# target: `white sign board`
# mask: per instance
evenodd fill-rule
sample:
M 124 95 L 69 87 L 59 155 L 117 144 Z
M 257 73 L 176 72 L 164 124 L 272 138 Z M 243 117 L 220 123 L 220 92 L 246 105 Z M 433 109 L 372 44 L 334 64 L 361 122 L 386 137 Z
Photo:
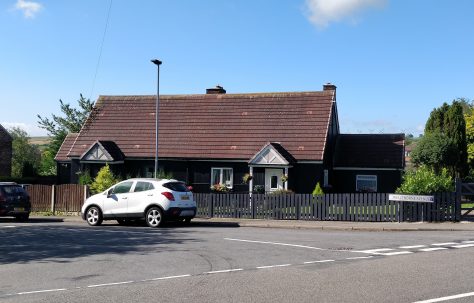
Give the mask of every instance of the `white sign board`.
M 392 201 L 412 202 L 429 203 L 434 203 L 434 196 L 422 195 L 413 195 L 393 194 L 389 194 L 389 200 Z

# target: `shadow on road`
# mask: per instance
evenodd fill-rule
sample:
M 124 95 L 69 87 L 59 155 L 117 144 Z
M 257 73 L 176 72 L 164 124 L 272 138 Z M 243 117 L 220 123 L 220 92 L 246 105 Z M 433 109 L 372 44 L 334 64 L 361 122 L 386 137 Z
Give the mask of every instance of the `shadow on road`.
M 105 254 L 140 254 L 144 255 L 151 253 L 181 250 L 176 244 L 198 241 L 193 237 L 196 232 L 203 233 L 202 229 L 197 231 L 193 228 L 194 224 L 186 225 L 179 223 L 167 223 L 162 228 L 154 229 L 146 227 L 138 223 L 133 226 L 121 226 L 114 224 L 107 224 L 97 227 L 90 227 L 86 225 L 67 225 L 63 224 L 53 225 L 18 225 L 14 228 L 0 228 L 0 264 L 24 263 L 33 262 L 51 262 L 64 263 L 73 262 L 74 258 Z M 35 219 L 27 223 L 35 223 Z
M 49 218 L 50 217 L 34 218 L 30 218 L 26 221 L 22 222 L 23 221 L 17 221 L 13 218 L 9 218 L 8 217 L 4 218 L 0 218 L 0 223 L 9 223 L 22 224 L 41 223 L 56 223 L 63 222 L 65 221 L 61 218 L 57 218 L 53 217 Z

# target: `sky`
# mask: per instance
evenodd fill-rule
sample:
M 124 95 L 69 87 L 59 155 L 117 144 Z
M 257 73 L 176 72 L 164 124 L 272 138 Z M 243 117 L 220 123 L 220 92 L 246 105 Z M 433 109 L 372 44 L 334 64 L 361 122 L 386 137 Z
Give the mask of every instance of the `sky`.
M 474 1 L 468 0 L 221 0 L 181 0 L 177 1 L 153 0 L 132 1 L 122 0 L 0 0 L 0 124 L 6 127 L 20 126 L 32 136 L 46 135 L 45 131 L 38 128 L 38 114 L 47 117 L 60 113 L 59 100 L 76 105 L 80 94 L 95 101 L 99 95 L 126 95 L 157 94 L 157 68 L 149 60 L 157 58 L 163 61 L 160 70 L 160 94 L 199 94 L 218 84 L 231 93 L 318 91 L 328 82 L 336 85 L 340 128 L 342 133 L 410 133 L 416 136 L 423 132 L 425 122 L 433 109 L 456 98 L 474 99 Z

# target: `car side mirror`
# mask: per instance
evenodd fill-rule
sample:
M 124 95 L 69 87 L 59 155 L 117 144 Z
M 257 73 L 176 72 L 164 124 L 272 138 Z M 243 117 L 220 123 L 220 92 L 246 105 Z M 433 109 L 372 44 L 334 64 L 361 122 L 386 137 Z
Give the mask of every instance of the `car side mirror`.
M 113 194 L 113 189 L 110 189 L 107 193 L 107 198 L 110 198 Z

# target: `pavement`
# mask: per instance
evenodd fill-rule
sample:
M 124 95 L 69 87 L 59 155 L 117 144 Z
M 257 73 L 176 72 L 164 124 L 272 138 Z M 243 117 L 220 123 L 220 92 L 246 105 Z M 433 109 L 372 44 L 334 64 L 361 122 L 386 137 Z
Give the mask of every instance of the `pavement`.
M 296 229 L 336 230 L 373 231 L 474 231 L 474 222 L 463 221 L 455 223 L 451 222 L 436 223 L 428 222 L 358 222 L 336 221 L 316 221 L 294 220 L 272 220 L 250 219 L 220 218 L 194 218 L 191 223 L 191 226 L 242 227 L 271 228 Z M 30 220 L 40 220 L 46 222 L 85 222 L 78 216 L 31 216 Z

